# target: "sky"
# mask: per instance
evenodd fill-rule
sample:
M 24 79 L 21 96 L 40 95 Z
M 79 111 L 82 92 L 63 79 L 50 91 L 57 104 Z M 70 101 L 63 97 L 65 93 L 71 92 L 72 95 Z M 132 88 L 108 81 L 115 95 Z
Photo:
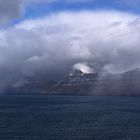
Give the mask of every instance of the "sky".
M 48 80 L 56 80 L 61 79 L 75 67 L 95 72 L 101 69 L 106 69 L 113 73 L 119 73 L 140 67 L 140 26 L 140 0 L 0 0 L 0 77 L 0 90 L 4 89 L 8 85 L 17 83 L 23 80 L 24 77 L 37 75 L 41 74 L 45 74 Z

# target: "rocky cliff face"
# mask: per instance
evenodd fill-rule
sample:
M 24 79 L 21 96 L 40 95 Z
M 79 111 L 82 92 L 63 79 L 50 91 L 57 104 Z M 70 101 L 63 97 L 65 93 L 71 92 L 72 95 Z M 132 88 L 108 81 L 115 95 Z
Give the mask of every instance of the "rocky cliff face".
M 79 70 L 74 71 L 73 73 L 67 76 L 64 80 L 56 82 L 51 82 L 46 80 L 38 79 L 33 78 L 35 77 L 26 78 L 22 85 L 15 87 L 10 87 L 8 92 L 6 93 L 26 94 L 42 94 L 61 95 L 127 95 L 140 95 L 140 69 L 136 69 L 124 73 L 118 74 L 113 74 L 106 72 L 103 71 L 98 73 L 84 73 Z
M 76 71 L 68 76 L 62 81 L 59 82 L 51 88 L 51 92 L 49 93 L 53 94 L 76 95 L 112 95 L 128 96 L 126 95 L 139 96 L 140 94 L 140 69 L 135 69 L 133 70 L 119 74 L 112 74 L 108 72 L 104 71 L 97 73 L 91 73 L 89 74 L 83 73 L 80 71 Z
M 68 76 L 62 81 L 58 82 L 55 86 L 52 87 L 51 92 L 53 94 L 67 94 L 69 95 L 77 93 L 75 94 L 77 95 L 86 95 L 87 93 L 87 96 L 96 82 L 97 80 L 98 82 L 98 75 L 94 73 L 88 74 L 84 73 L 79 70 L 76 70 L 76 71 Z

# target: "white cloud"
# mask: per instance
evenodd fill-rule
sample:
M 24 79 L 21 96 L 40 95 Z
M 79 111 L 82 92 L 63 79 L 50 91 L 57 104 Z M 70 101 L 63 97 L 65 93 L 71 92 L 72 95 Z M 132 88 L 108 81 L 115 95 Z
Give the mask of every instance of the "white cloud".
M 44 4 L 48 4 L 58 2 L 60 2 L 60 0 L 0 0 L 0 18 L 1 16 L 0 24 L 4 24 L 10 21 L 11 20 L 21 17 L 25 11 L 27 6 L 33 5 Z M 93 0 L 85 0 L 87 1 L 83 0 L 63 0 L 64 3 L 71 3 L 84 2 L 95 1 Z
M 120 72 L 128 70 L 136 67 L 140 67 L 140 45 L 139 47 L 140 41 L 140 17 L 136 15 L 114 11 L 81 11 L 79 12 L 62 12 L 50 15 L 51 16 L 38 19 L 34 19 L 26 20 L 12 28 L 1 32 L 0 39 L 0 79 L 7 79 L 4 81 L 11 81 L 16 79 L 24 74 L 32 74 L 35 72 L 47 73 L 47 77 L 52 79 L 60 77 L 65 75 L 71 68 L 75 64 L 81 62 L 87 62 L 89 66 L 93 66 L 97 65 L 101 68 L 111 64 L 110 70 L 113 72 Z
M 83 62 L 84 63 L 80 63 L 74 64 L 73 68 L 76 70 L 79 70 L 83 72 L 84 73 L 94 73 L 94 71 L 90 66 L 89 68 L 88 64 Z

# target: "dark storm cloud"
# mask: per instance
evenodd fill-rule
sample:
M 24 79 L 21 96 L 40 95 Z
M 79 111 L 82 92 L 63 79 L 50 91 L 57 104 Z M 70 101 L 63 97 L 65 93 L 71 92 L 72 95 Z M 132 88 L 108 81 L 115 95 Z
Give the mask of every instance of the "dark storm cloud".
M 20 13 L 22 13 L 20 0 L 0 0 L 0 17 L 1 19 L 0 23 L 4 23 L 12 19 L 17 18 L 22 14 Z

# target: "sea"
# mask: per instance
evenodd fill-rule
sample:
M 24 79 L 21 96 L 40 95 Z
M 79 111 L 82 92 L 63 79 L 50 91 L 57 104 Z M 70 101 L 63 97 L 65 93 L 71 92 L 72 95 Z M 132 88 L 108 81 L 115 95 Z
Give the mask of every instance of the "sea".
M 125 97 L 103 96 L 34 96 L 7 96 L 0 95 L 0 140 L 140 140 L 140 97 Z

